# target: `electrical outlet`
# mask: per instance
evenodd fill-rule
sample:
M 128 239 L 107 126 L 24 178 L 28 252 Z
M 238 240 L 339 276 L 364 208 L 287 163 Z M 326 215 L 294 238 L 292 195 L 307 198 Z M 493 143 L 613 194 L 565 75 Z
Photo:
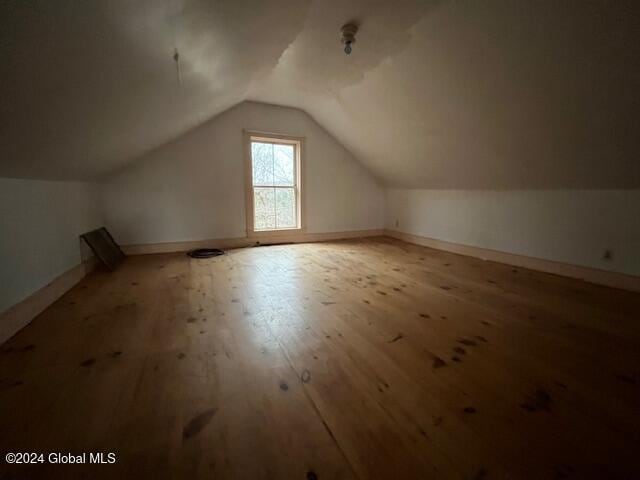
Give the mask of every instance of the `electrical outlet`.
M 609 249 L 605 249 L 603 253 L 603 254 L 602 258 L 607 261 L 611 261 L 613 258 L 613 251 Z

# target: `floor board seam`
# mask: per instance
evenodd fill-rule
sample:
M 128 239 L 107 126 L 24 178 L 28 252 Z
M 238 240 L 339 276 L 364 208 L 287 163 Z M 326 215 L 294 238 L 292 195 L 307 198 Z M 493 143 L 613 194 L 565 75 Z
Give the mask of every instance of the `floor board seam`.
M 349 468 L 354 478 L 359 479 L 361 478 L 350 461 L 346 453 L 341 446 L 316 404 L 307 391 L 306 387 L 303 382 L 302 388 L 305 396 L 314 411 L 324 427 Z M 285 347 L 281 343 L 279 339 L 273 334 L 269 325 L 267 323 L 267 327 L 272 336 L 277 342 L 279 347 L 287 361 L 288 366 L 295 374 L 298 379 L 301 380 L 301 374 L 297 371 L 292 362 Z

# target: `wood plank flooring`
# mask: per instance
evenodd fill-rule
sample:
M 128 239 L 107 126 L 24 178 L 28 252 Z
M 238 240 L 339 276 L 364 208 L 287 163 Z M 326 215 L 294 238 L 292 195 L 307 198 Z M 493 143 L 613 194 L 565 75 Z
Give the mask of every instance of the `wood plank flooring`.
M 94 272 L 0 349 L 0 452 L 115 452 L 117 463 L 102 465 L 8 465 L 0 458 L 0 478 L 67 478 L 356 479 L 583 479 L 640 478 L 640 295 L 380 238 L 366 240 L 239 249 L 213 259 L 193 260 L 180 254 L 130 257 L 116 273 Z

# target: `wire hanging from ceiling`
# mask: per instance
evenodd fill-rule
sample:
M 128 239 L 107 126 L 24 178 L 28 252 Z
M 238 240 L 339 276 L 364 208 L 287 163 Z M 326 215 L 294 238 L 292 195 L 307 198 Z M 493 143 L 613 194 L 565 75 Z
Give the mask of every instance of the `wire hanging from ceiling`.
M 176 73 L 176 77 L 179 87 L 182 87 L 182 75 L 180 59 L 180 53 L 177 44 L 176 22 L 177 16 L 177 10 L 173 9 L 171 4 L 173 0 L 167 0 L 167 11 L 171 32 L 173 47 L 173 53 L 172 58 L 175 64 Z
M 180 55 L 178 50 L 177 47 L 174 47 L 174 53 L 173 58 L 175 62 L 176 66 L 176 70 L 178 85 L 182 87 L 182 79 L 180 63 Z

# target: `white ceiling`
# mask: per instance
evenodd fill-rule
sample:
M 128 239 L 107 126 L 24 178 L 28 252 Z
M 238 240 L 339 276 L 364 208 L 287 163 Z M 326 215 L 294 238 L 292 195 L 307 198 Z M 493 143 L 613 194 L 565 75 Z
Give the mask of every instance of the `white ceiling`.
M 71 179 L 92 179 L 118 168 L 245 99 L 295 106 L 306 110 L 361 160 L 371 171 L 389 185 L 436 188 L 640 188 L 640 165 L 636 140 L 640 78 L 638 30 L 639 2 L 554 0 L 520 1 L 318 0 L 143 0 L 41 1 L 5 0 L 0 7 L 0 96 L 0 176 Z M 352 56 L 345 56 L 339 42 L 339 27 L 352 18 L 361 24 Z M 180 49 L 183 82 L 179 87 L 172 57 L 174 44 Z

